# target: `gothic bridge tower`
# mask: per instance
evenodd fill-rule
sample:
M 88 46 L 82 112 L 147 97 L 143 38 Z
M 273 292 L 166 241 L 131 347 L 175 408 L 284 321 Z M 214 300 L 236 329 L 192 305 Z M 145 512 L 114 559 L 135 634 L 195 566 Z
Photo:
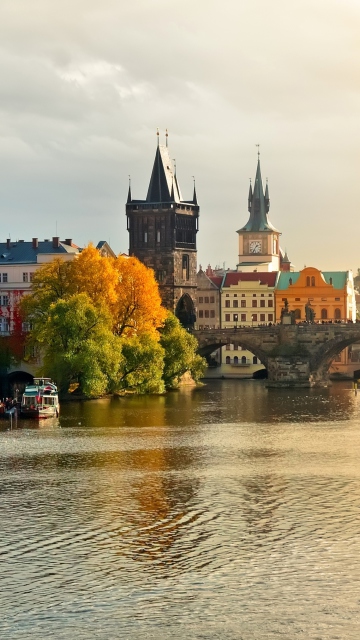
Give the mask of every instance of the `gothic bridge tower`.
M 185 327 L 191 327 L 195 321 L 195 313 L 197 258 L 196 236 L 198 229 L 199 207 L 197 201 L 195 186 L 192 200 L 183 200 L 178 181 L 169 153 L 168 144 L 168 136 L 166 132 L 166 145 L 159 145 L 159 133 L 155 158 L 146 200 L 133 200 L 130 186 L 126 205 L 127 227 L 129 234 L 129 255 L 134 256 L 154 271 L 164 306 L 175 314 Z

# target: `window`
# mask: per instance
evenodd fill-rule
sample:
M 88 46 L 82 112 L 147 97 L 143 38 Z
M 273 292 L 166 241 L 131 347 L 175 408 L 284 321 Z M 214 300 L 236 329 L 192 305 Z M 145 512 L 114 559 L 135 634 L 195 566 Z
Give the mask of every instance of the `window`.
M 327 309 L 321 309 L 321 319 L 327 319 L 328 315 L 327 313 Z
M 268 320 L 269 322 L 273 322 L 273 314 L 268 314 Z
M 212 305 L 215 301 L 215 300 L 214 296 L 210 296 L 210 303 L 212 303 Z
M 306 286 L 310 286 L 310 276 L 307 276 L 306 279 Z
M 229 297 L 229 294 L 227 292 L 226 297 Z
M 252 321 L 257 321 L 257 314 L 252 314 Z
M 203 297 L 199 297 L 198 301 L 199 303 L 203 303 Z
M 334 359 L 334 362 L 341 362 L 341 353 L 339 354 L 337 354 Z
M 23 332 L 27 332 L 30 331 L 31 327 L 29 322 L 23 322 L 22 325 L 22 330 Z
M 226 364 L 230 364 L 231 362 L 230 356 L 226 356 Z
M 261 297 L 264 297 L 265 294 L 261 293 Z
M 311 286 L 315 286 L 315 276 L 311 276 Z
M 242 295 L 241 293 L 241 297 L 245 297 L 245 296 L 244 292 Z
M 161 234 L 160 230 L 157 230 L 157 235 L 156 240 L 157 238 L 157 243 L 160 243 L 161 238 Z
M 146 230 L 144 233 L 144 243 L 147 243 L 148 241 L 148 234 Z
M 247 363 L 246 356 L 242 356 L 241 361 L 242 364 L 246 364 Z
M 238 314 L 233 314 L 233 320 L 236 324 L 238 321 Z
M 206 304 L 209 304 L 209 297 L 207 296 L 205 296 L 204 301 Z
M 297 309 L 295 309 L 294 313 L 294 317 L 296 320 L 300 320 L 301 318 L 301 311 L 298 307 Z
M 225 300 L 225 307 L 228 308 L 230 307 L 230 300 Z
M 225 320 L 226 322 L 230 322 L 230 314 L 225 314 Z
M 203 310 L 199 310 L 198 314 L 199 312 L 199 318 L 203 318 L 204 317 L 203 312 Z
M 336 308 L 334 314 L 335 319 L 337 320 L 341 319 L 341 310 L 338 308 Z
M 268 300 L 268 307 L 273 307 L 273 300 Z
M 335 298 L 335 301 L 340 301 L 340 298 Z
M 260 322 L 265 322 L 265 314 L 260 314 Z
M 215 310 L 210 310 L 210 316 L 211 318 L 215 318 Z
M 254 365 L 258 364 L 258 358 L 255 356 L 253 356 L 253 364 L 256 364 Z
M 33 280 L 34 272 L 30 272 L 29 275 L 30 282 L 34 281 Z
M 209 318 L 209 311 L 207 308 L 205 311 L 205 318 Z
M 252 306 L 253 308 L 257 307 L 257 300 L 252 300 Z
M 265 299 L 261 299 L 260 302 L 260 307 L 265 307 Z
M 183 255 L 182 258 L 182 276 L 184 280 L 189 280 L 189 256 L 187 255 Z
M 8 274 L 6 273 L 2 273 L 2 282 L 4 283 L 8 282 Z
M 300 301 L 300 298 L 295 298 L 295 301 Z
M 242 322 L 246 322 L 246 314 L 242 313 L 241 316 L 241 320 Z
M 238 360 L 239 360 L 237 356 L 235 356 L 234 359 L 234 364 L 238 364 Z
M 244 308 L 246 307 L 246 300 L 241 300 L 241 307 Z
M 253 293 L 253 297 L 256 297 L 256 292 L 254 295 Z
M 1 299 L 1 305 L 4 306 L 8 306 L 9 304 L 9 296 L 7 295 L 3 295 L 0 297 Z
M 236 301 L 234 298 L 233 303 L 233 307 L 236 308 L 238 307 L 238 302 L 237 298 Z

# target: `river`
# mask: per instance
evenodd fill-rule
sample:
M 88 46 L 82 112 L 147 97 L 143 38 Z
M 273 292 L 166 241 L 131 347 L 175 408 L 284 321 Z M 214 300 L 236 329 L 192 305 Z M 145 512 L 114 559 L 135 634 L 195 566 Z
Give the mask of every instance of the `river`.
M 266 639 L 359 639 L 360 629 L 360 393 L 356 397 L 350 383 L 337 383 L 327 389 L 267 390 L 263 381 L 218 380 L 198 389 L 187 388 L 158 397 L 141 397 L 63 404 L 60 419 L 39 424 L 19 421 L 11 430 L 4 420 L 0 425 L 0 639 L 110 640 L 187 639 L 255 640 Z

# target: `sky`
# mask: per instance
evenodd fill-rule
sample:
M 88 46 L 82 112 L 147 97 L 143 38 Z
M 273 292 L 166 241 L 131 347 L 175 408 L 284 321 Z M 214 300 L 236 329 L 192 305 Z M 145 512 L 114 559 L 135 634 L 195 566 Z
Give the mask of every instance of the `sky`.
M 325 270 L 360 269 L 359 205 L 360 199 L 360 0 L 159 0 L 61 0 L 0 0 L 0 187 L 1 241 L 52 237 L 71 238 L 80 246 L 106 239 L 117 253 L 128 251 L 125 210 L 129 174 L 131 178 L 133 198 L 145 200 L 156 148 L 156 128 L 163 144 L 167 127 L 170 153 L 176 160 L 178 178 L 184 199 L 191 198 L 194 175 L 200 209 L 198 241 L 198 264 L 235 268 L 238 258 L 238 229 L 248 221 L 247 200 L 250 177 L 254 180 L 259 143 L 263 179 L 268 178 L 271 202 L 269 220 L 282 232 L 281 243 L 297 270 L 309 265 Z

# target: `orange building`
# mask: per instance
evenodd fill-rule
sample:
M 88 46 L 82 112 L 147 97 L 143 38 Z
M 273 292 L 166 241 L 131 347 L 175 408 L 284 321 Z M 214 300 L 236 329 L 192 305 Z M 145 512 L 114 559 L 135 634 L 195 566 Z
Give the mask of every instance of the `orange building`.
M 311 319 L 316 322 L 356 321 L 356 309 L 353 276 L 352 271 L 332 272 L 323 272 L 313 267 L 307 267 L 299 272 L 279 272 L 275 290 L 276 321 L 280 321 L 282 309 L 286 306 L 289 312 L 294 311 L 296 323 Z

